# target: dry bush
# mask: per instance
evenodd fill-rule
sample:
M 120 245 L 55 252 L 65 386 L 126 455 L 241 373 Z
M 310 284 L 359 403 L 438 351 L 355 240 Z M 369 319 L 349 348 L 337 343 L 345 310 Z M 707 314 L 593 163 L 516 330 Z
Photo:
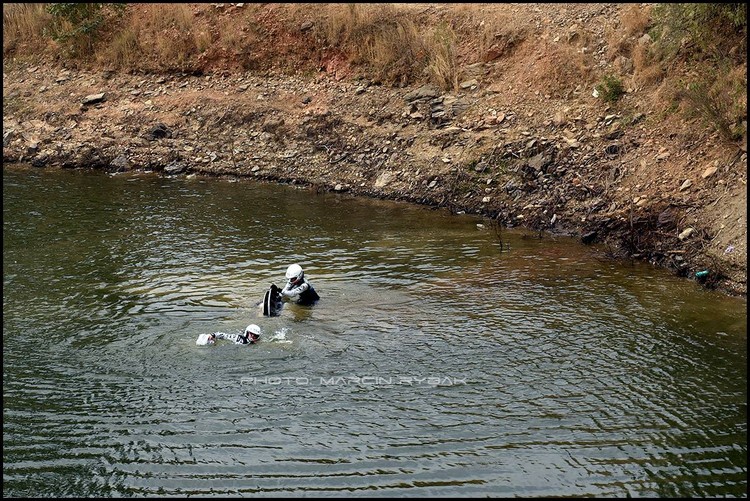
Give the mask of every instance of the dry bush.
M 449 11 L 448 15 L 457 40 L 457 46 L 463 52 L 457 56 L 467 64 L 490 61 L 509 54 L 512 49 L 525 39 L 528 27 L 517 22 L 513 22 L 508 15 L 492 10 L 488 12 L 476 4 L 455 4 Z
M 553 45 L 543 52 L 546 56 L 535 63 L 535 73 L 527 75 L 530 81 L 536 80 L 540 86 L 549 92 L 563 95 L 581 85 L 586 85 L 591 82 L 593 66 L 589 56 L 575 48 L 567 45 Z
M 395 9 L 390 4 L 352 4 L 325 4 L 324 12 L 320 22 L 316 25 L 319 32 L 330 46 L 340 46 L 358 42 L 362 40 L 362 34 L 366 33 L 382 19 L 392 18 L 391 12 Z
M 607 55 L 610 61 L 621 55 L 626 57 L 630 57 L 637 44 L 639 37 L 646 32 L 651 23 L 650 12 L 650 6 L 642 6 L 642 4 L 630 4 L 623 8 L 619 20 L 619 24 L 615 27 L 608 27 L 606 30 L 606 38 L 608 41 Z
M 97 54 L 97 61 L 101 64 L 114 68 L 131 68 L 136 66 L 141 56 L 141 51 L 139 45 L 139 36 L 137 31 L 131 26 L 127 26 L 113 37 L 108 46 Z
M 684 113 L 688 119 L 697 118 L 704 122 L 708 127 L 717 131 L 724 140 L 731 142 L 739 140 L 744 132 L 742 121 L 747 115 L 747 85 L 746 68 L 740 67 L 724 68 L 717 72 L 686 85 L 684 89 L 679 96 L 682 102 Z
M 190 70 L 194 62 L 195 58 L 213 42 L 213 38 L 208 34 L 195 29 L 193 12 L 188 4 L 141 4 L 131 6 L 128 17 L 122 21 L 120 28 L 113 35 L 108 44 L 100 49 L 97 58 L 98 62 L 121 68 L 153 71 L 176 70 Z
M 432 83 L 444 90 L 450 91 L 458 89 L 459 71 L 456 54 L 456 44 L 455 35 L 448 25 L 443 24 L 437 27 L 428 35 L 426 43 L 426 49 L 428 53 L 428 62 L 426 67 L 426 71 Z
M 409 19 L 399 19 L 390 24 L 383 26 L 369 37 L 364 44 L 357 48 L 357 59 L 372 67 L 374 71 L 375 79 L 381 81 L 394 81 L 399 80 L 405 83 L 412 79 L 414 66 L 419 64 L 418 62 L 423 52 L 421 40 L 416 26 Z
M 410 12 L 404 9 L 399 9 L 392 4 L 327 4 L 324 10 L 327 14 L 320 18 L 316 24 L 316 33 L 325 40 L 327 46 L 336 48 L 349 56 L 352 63 L 357 65 L 376 80 L 393 82 L 400 81 L 405 83 L 413 79 L 424 68 L 426 55 L 429 51 L 424 47 L 423 40 Z
M 26 4 L 3 4 L 3 54 L 8 55 L 15 51 L 20 43 L 25 43 L 35 45 L 43 46 L 43 37 L 44 29 L 50 24 L 52 19 L 50 14 L 46 11 L 45 4 L 24 3 Z
M 627 37 L 635 36 L 639 36 L 647 31 L 651 24 L 651 6 L 643 4 L 628 4 L 624 9 L 621 16 L 623 34 Z
M 659 83 L 665 78 L 666 74 L 661 62 L 655 56 L 651 49 L 651 45 L 646 43 L 637 43 L 632 52 L 633 66 L 633 80 L 637 85 L 646 86 L 651 86 Z

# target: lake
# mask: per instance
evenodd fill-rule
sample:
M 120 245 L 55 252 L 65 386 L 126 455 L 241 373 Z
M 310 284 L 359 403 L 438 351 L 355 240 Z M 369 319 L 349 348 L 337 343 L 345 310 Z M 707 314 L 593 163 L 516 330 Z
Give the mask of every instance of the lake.
M 650 265 L 607 260 L 602 249 L 565 238 L 506 228 L 498 235 L 484 219 L 411 205 L 244 180 L 36 169 L 15 165 L 3 169 L 3 496 L 276 496 L 377 497 L 572 496 L 747 497 L 747 300 L 724 296 Z M 283 286 L 285 269 L 298 262 L 322 299 L 312 308 L 287 303 L 278 317 L 260 317 L 258 303 L 271 283 Z M 195 345 L 200 333 L 239 333 L 251 322 L 264 331 L 258 345 Z

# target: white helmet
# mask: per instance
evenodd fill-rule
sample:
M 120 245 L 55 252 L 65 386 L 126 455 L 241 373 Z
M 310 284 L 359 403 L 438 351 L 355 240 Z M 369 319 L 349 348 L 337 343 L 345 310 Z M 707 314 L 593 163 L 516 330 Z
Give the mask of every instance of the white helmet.
M 288 267 L 285 275 L 288 280 L 296 282 L 300 280 L 303 277 L 304 273 L 301 267 L 297 264 L 293 264 Z
M 251 324 L 246 327 L 244 334 L 247 338 L 248 334 L 252 334 L 254 338 L 258 338 L 261 334 L 261 330 L 259 326 L 255 324 Z

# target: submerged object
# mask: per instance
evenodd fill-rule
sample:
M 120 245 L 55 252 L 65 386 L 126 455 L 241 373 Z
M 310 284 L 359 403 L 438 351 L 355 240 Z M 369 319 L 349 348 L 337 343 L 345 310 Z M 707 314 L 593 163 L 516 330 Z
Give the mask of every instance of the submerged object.
M 275 284 L 271 284 L 270 288 L 265 292 L 263 300 L 262 311 L 263 316 L 278 316 L 280 313 L 283 306 L 283 302 L 281 298 L 280 289 Z

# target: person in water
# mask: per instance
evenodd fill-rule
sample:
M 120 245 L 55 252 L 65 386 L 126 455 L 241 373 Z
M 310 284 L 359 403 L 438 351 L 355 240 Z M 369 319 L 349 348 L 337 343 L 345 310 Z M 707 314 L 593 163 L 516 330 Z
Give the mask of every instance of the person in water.
M 246 327 L 244 334 L 230 334 L 219 332 L 210 334 L 208 340 L 208 344 L 213 344 L 218 339 L 224 339 L 229 340 L 237 344 L 255 344 L 260 339 L 261 331 L 260 327 L 255 324 L 251 324 Z
M 305 278 L 303 269 L 297 264 L 293 264 L 288 267 L 285 275 L 287 280 L 285 287 L 280 292 L 282 299 L 287 300 L 293 300 L 300 305 L 314 305 L 320 298 L 311 284 Z

